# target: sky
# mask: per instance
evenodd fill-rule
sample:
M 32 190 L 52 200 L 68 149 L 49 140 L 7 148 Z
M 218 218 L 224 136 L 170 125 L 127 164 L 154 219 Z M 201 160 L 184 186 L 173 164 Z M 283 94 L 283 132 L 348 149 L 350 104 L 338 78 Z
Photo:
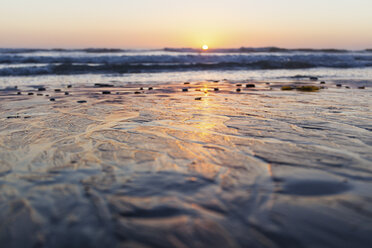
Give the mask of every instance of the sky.
M 372 48 L 372 0 L 212 0 L 40 0 L 0 0 L 0 47 L 65 48 L 105 47 L 116 48 L 152 48 L 175 47 L 200 47 L 205 44 L 212 48 L 259 47 L 272 46 L 291 48 L 334 48 L 357 49 Z

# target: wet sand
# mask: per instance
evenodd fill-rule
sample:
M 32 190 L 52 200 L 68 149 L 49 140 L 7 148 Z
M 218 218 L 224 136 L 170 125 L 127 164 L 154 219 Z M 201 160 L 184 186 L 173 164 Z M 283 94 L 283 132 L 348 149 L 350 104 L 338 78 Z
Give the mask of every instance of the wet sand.
M 372 240 L 372 141 L 371 88 L 353 84 L 337 86 L 338 82 L 273 83 L 259 82 L 231 82 L 222 80 L 155 85 L 107 85 L 63 86 L 59 88 L 47 86 L 23 89 L 8 89 L 0 92 L 0 245 L 6 247 L 295 247 L 370 247 Z M 296 90 L 300 85 L 312 85 L 325 88 L 310 92 Z M 281 90 L 284 85 L 291 85 L 295 90 Z

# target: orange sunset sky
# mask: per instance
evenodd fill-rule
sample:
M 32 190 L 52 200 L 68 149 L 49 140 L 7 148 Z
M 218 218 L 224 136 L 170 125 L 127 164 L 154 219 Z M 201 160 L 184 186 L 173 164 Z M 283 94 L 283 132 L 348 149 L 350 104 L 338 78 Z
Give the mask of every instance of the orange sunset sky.
M 360 49 L 372 47 L 372 0 L 330 0 L 326 1 L 316 0 L 311 1 L 297 0 L 205 0 L 201 1 L 187 0 L 137 0 L 133 1 L 121 0 L 66 0 L 62 1 L 34 0 L 2 0 L 0 11 L 0 47 L 76 48 L 89 47 L 141 48 L 184 47 L 199 47 L 204 44 L 208 44 L 210 48 L 219 47 L 223 48 L 244 46 L 251 47 L 274 46 L 293 48 L 305 47 L 318 48 L 337 48 Z

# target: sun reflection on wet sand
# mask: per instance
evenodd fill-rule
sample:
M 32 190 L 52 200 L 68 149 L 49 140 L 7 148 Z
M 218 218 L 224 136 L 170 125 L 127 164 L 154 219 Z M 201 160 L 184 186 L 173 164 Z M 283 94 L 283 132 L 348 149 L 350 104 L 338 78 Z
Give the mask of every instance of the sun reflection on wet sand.
M 276 245 L 283 242 L 287 245 L 302 241 L 304 231 L 311 236 L 322 237 L 327 230 L 333 230 L 329 237 L 332 244 L 341 245 L 336 237 L 343 233 L 342 227 L 354 225 L 354 221 L 364 221 L 368 219 L 370 179 L 369 152 L 368 110 L 361 102 L 365 93 L 354 93 L 347 102 L 339 91 L 310 93 L 288 92 L 269 90 L 264 82 L 251 89 L 239 86 L 243 90 L 236 92 L 237 85 L 227 81 L 212 82 L 205 81 L 186 84 L 168 83 L 147 91 L 142 85 L 104 88 L 86 87 L 72 88 L 69 96 L 56 95 L 55 102 L 29 96 L 1 96 L 0 143 L 0 203 L 3 211 L 0 215 L 0 227 L 36 246 L 40 236 L 47 246 L 53 242 L 55 237 L 64 245 L 61 233 L 89 243 L 112 247 L 116 245 L 196 247 L 200 244 L 211 247 L 256 247 L 268 242 Z M 353 232 L 353 239 L 365 242 L 367 236 Z M 49 230 L 61 230 L 52 237 L 42 226 L 47 226 Z M 335 105 L 339 112 L 346 111 L 348 119 L 335 112 Z M 5 118 L 16 113 L 20 118 Z M 276 237 L 286 237 L 286 241 L 278 241 Z M 342 219 L 335 215 L 356 217 Z M 102 94 L 102 90 L 110 90 L 111 94 Z M 15 228 L 22 224 L 26 229 Z

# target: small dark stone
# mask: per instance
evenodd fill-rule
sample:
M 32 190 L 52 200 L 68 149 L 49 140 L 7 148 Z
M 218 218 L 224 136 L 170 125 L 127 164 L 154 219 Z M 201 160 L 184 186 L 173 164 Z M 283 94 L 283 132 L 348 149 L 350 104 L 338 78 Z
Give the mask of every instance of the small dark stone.
M 246 88 L 254 88 L 255 86 L 255 84 L 246 84 Z
M 270 82 L 266 82 L 266 85 L 270 85 Z
M 29 91 L 28 95 L 34 95 L 34 93 L 30 92 Z
M 39 93 L 38 92 L 37 96 L 43 96 L 43 94 Z
M 365 89 L 365 86 L 361 86 L 359 87 L 357 88 L 359 89 Z
M 239 92 L 242 90 L 239 88 L 237 88 L 236 91 Z
M 350 87 L 349 86 L 345 86 L 345 88 L 350 89 Z
M 315 81 L 319 79 L 316 77 L 309 77 L 309 79 Z
M 8 116 L 7 119 L 11 119 L 20 118 L 20 116 L 16 115 L 18 116 Z
M 102 94 L 111 94 L 111 92 L 109 91 L 102 91 Z
M 48 100 L 52 101 L 55 101 L 55 98 L 51 98 Z
M 238 87 L 242 86 L 242 84 L 236 84 L 237 88 Z
M 143 87 L 141 87 L 140 90 L 143 90 Z
M 67 88 L 72 88 L 72 85 L 67 85 Z
M 64 92 L 65 95 L 69 95 L 69 92 Z
M 135 92 L 133 93 L 135 94 L 141 94 L 141 92 L 137 91 Z
M 342 87 L 342 84 L 336 84 L 337 87 Z
M 184 82 L 185 85 L 190 84 L 190 82 Z
M 196 97 L 195 100 L 202 100 L 202 97 Z
M 47 89 L 44 87 L 40 87 L 39 86 L 38 91 L 45 91 Z
M 101 83 L 97 83 L 93 85 L 96 87 L 114 87 L 114 85 Z
M 21 95 L 22 93 L 21 92 L 17 92 L 17 95 Z
M 320 84 L 325 84 L 325 82 L 323 81 L 321 81 Z
M 214 88 L 214 91 L 219 91 L 219 88 Z
M 49 97 L 49 94 L 44 95 L 47 97 Z
M 153 90 L 153 87 L 149 87 L 148 90 Z
M 182 90 L 183 92 L 187 92 L 189 90 L 187 88 L 183 88 Z
M 86 103 L 88 101 L 84 100 L 78 100 L 77 103 Z
M 56 89 L 53 91 L 57 92 L 61 92 L 61 89 Z

